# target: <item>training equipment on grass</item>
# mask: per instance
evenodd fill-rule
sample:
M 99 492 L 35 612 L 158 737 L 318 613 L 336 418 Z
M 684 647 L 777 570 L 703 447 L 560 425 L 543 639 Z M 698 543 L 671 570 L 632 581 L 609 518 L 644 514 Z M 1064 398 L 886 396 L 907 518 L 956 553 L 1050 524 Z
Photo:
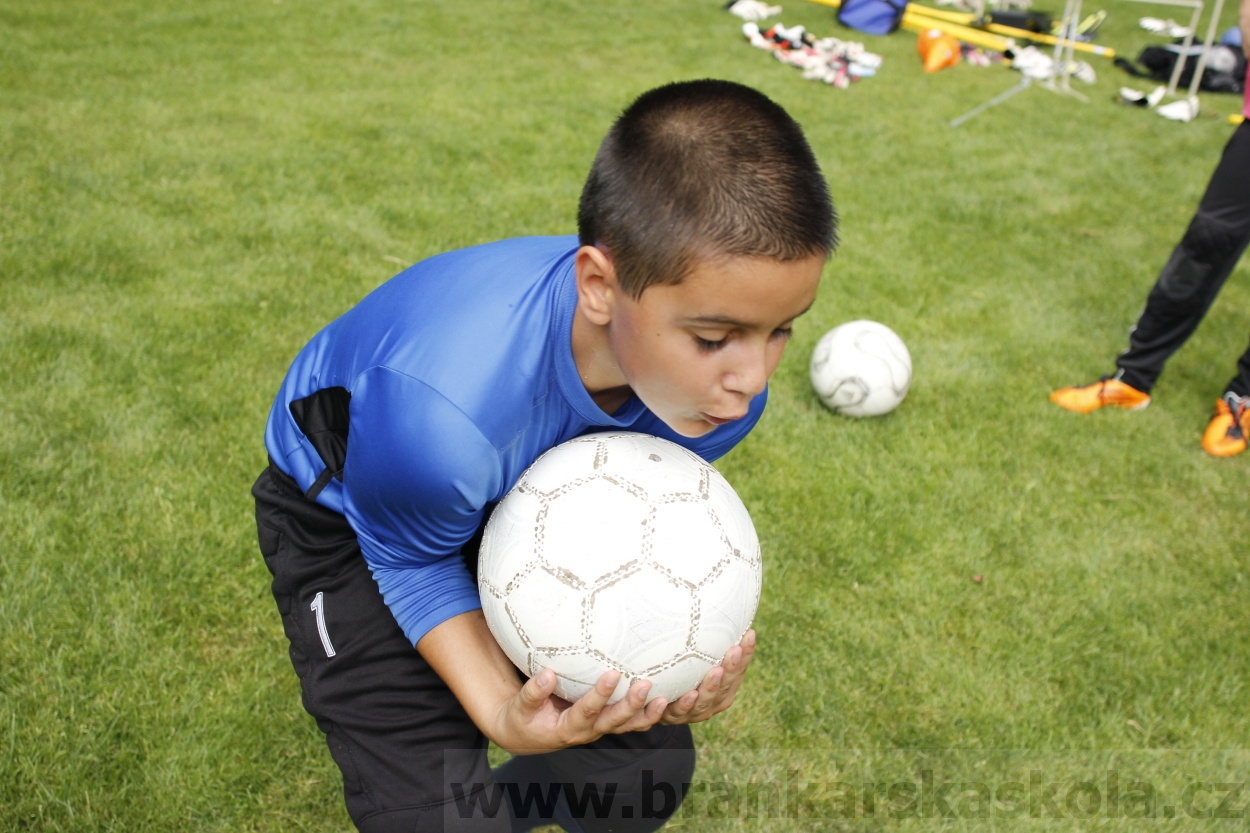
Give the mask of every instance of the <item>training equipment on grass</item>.
M 1074 59 L 1075 51 L 1087 50 L 1091 46 L 1078 40 L 1081 26 L 1081 0 L 1066 0 L 1062 16 L 1055 30 L 1059 33 L 1054 39 L 1054 49 L 1048 60 L 1039 60 L 1044 57 L 1036 47 L 1030 46 L 1014 54 L 1012 66 L 1021 71 L 1021 79 L 1018 84 L 986 101 L 950 122 L 950 127 L 957 127 L 982 112 L 1029 88 L 1035 80 L 1041 80 L 1039 87 L 1056 93 L 1072 96 L 1088 104 L 1089 98 L 1070 87 L 1070 78 L 1074 75 L 1089 83 L 1094 80 L 1092 67 Z M 1114 53 L 1103 52 L 1110 58 Z M 1025 61 L 1025 53 L 1030 53 Z
M 653 681 L 648 700 L 662 695 L 672 701 L 697 687 L 705 675 L 748 631 L 759 601 L 762 573 L 759 543 L 747 509 L 722 475 L 694 453 L 669 441 L 642 434 L 591 434 L 558 445 L 538 458 L 497 506 L 485 530 L 478 563 L 479 590 L 487 624 L 507 656 L 530 677 L 549 666 L 557 675 L 556 695 L 572 701 L 587 693 L 605 670 L 616 668 L 622 675 L 610 701 L 623 697 L 635 677 Z
M 856 320 L 835 327 L 821 338 L 812 354 L 809 372 L 812 384 L 823 403 L 832 410 L 853 417 L 874 416 L 889 413 L 901 403 L 909 390 L 912 368 L 910 354 L 900 337 L 887 326 L 874 321 Z
M 1061 38 L 1054 35 L 1015 25 L 1011 25 L 1001 21 L 1013 19 L 1004 13 L 990 13 L 980 18 L 976 13 L 941 10 L 915 4 L 908 4 L 908 14 L 919 18 L 916 25 L 924 25 L 924 21 L 941 21 L 961 27 L 956 33 L 967 28 L 974 28 L 1015 40 L 1052 45 L 1059 43 Z M 1076 40 L 1071 45 L 1074 50 L 1109 58 L 1114 58 L 1116 54 L 1113 48 Z
M 742 25 L 742 33 L 752 46 L 769 52 L 779 61 L 803 70 L 803 78 L 820 81 L 838 88 L 846 88 L 856 79 L 874 75 L 881 66 L 882 57 L 866 51 L 861 43 L 841 40 L 832 37 L 816 38 L 801 25 L 787 27 L 779 22 L 763 32 L 756 23 L 748 21 Z
M 899 27 L 905 10 L 908 4 L 905 0 L 839 0 L 839 4 L 836 19 L 843 25 L 869 34 L 881 36 L 891 33 Z
M 1012 18 L 1005 13 L 990 13 L 962 12 L 938 9 L 915 3 L 907 3 L 900 23 L 901 28 L 920 33 L 936 28 L 966 43 L 1001 52 L 1012 50 L 1012 39 L 1055 45 L 1061 42 L 1075 50 L 1110 58 L 1116 57 L 1114 49 L 1085 42 L 1076 41 L 1001 22 Z M 838 8 L 842 7 L 842 0 L 811 0 L 818 4 Z M 1145 2 L 1163 2 L 1167 0 L 1141 0 Z
M 938 28 L 951 34 L 964 42 L 1001 52 L 1008 48 L 1008 38 L 1000 35 L 996 35 L 968 26 L 937 19 L 917 13 L 917 4 L 908 3 L 900 23 L 900 27 L 911 31 L 918 32 L 933 28 Z M 811 0 L 818 4 L 838 8 L 842 6 L 842 0 Z
M 931 73 L 956 64 L 960 61 L 961 53 L 959 42 L 955 37 L 937 29 L 932 29 L 919 33 L 917 40 L 917 49 L 921 57 L 925 71 Z

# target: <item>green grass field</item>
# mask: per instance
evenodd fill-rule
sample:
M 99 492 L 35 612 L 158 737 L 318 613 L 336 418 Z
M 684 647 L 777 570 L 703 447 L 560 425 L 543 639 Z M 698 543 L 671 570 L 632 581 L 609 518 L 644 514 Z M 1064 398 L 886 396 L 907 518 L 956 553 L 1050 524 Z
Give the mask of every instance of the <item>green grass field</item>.
M 456 4 L 289 0 L 115 0 L 105 3 L 0 0 L 0 830 L 11 831 L 347 831 L 334 765 L 300 699 L 255 542 L 249 486 L 263 464 L 262 423 L 287 363 L 310 335 L 404 265 L 446 249 L 515 235 L 571 233 L 581 180 L 608 123 L 638 92 L 670 80 L 714 76 L 756 85 L 799 118 L 828 176 L 842 219 L 842 244 L 778 374 L 762 427 L 719 465 L 752 510 L 767 558 L 758 658 L 736 707 L 698 730 L 706 782 L 887 783 L 987 784 L 991 803 L 909 806 L 907 789 L 853 819 L 756 813 L 698 792 L 674 830 L 1246 829 L 1250 789 L 1216 813 L 1223 791 L 1192 787 L 1250 781 L 1250 642 L 1245 513 L 1250 457 L 1212 460 L 1197 445 L 1211 407 L 1246 343 L 1250 275 L 1242 265 L 1196 336 L 1172 361 L 1147 412 L 1075 416 L 1046 402 L 1050 388 L 1107 373 L 1155 275 L 1183 230 L 1240 108 L 1239 96 L 1203 94 L 1201 117 L 1185 125 L 1112 102 L 1121 84 L 1144 85 L 1098 58 L 1089 104 L 1033 87 L 952 130 L 948 121 L 1017 83 L 1003 66 L 922 72 L 912 33 L 873 39 L 838 29 L 827 7 L 789 0 L 779 20 L 863 42 L 886 59 L 880 74 L 843 91 L 820 85 L 748 46 L 719 1 L 600 3 L 463 0 Z M 905 404 L 886 418 L 855 421 L 825 412 L 807 385 L 807 355 L 825 329 L 859 316 L 887 322 L 909 343 L 916 369 Z M 1153 41 L 1136 20 L 1167 9 L 1111 0 L 1100 41 L 1131 57 Z M 1030 784 L 1034 772 L 1064 800 L 1014 799 L 1003 784 Z M 1136 804 L 1110 803 L 1109 773 L 1135 787 Z M 1157 791 L 1156 819 L 1145 819 L 1144 784 Z

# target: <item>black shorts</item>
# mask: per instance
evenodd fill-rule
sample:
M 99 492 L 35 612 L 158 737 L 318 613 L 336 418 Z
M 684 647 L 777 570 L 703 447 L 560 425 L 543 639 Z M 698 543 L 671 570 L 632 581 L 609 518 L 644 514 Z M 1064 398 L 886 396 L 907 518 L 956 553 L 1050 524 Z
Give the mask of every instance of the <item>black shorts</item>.
M 646 832 L 657 829 L 678 807 L 694 770 L 693 740 L 688 726 L 657 726 L 646 732 L 607 736 L 591 744 L 544 755 L 517 757 L 492 774 L 487 761 L 487 741 L 443 682 L 405 636 L 384 602 L 345 517 L 306 498 L 294 481 L 271 464 L 253 485 L 260 550 L 273 577 L 272 589 L 290 645 L 290 658 L 301 683 L 303 706 L 315 719 L 341 772 L 348 813 L 360 831 L 510 831 L 513 817 L 556 819 L 569 830 Z

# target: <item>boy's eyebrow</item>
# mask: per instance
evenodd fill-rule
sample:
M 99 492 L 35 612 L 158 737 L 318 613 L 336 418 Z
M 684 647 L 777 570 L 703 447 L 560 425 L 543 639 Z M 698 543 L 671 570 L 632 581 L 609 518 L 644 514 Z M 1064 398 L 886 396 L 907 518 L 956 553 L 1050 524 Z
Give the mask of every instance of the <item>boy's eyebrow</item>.
M 686 320 L 691 323 L 737 326 L 742 326 L 747 327 L 754 326 L 753 322 L 743 321 L 730 316 L 718 315 L 708 315 L 704 316 L 694 316 Z M 809 311 L 814 304 L 814 300 L 802 310 L 786 320 L 792 320 L 802 316 Z

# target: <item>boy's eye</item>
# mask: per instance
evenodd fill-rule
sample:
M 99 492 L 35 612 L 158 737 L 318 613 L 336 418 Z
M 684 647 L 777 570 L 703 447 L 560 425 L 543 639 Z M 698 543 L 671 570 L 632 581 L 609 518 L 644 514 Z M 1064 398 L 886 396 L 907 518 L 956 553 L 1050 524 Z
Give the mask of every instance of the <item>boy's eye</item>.
M 710 340 L 697 336 L 694 336 L 698 348 L 702 351 L 711 352 L 719 349 L 726 344 L 727 339 L 723 338 L 718 340 Z
M 792 336 L 792 327 L 784 327 L 773 330 L 772 337 L 776 339 L 787 340 Z

